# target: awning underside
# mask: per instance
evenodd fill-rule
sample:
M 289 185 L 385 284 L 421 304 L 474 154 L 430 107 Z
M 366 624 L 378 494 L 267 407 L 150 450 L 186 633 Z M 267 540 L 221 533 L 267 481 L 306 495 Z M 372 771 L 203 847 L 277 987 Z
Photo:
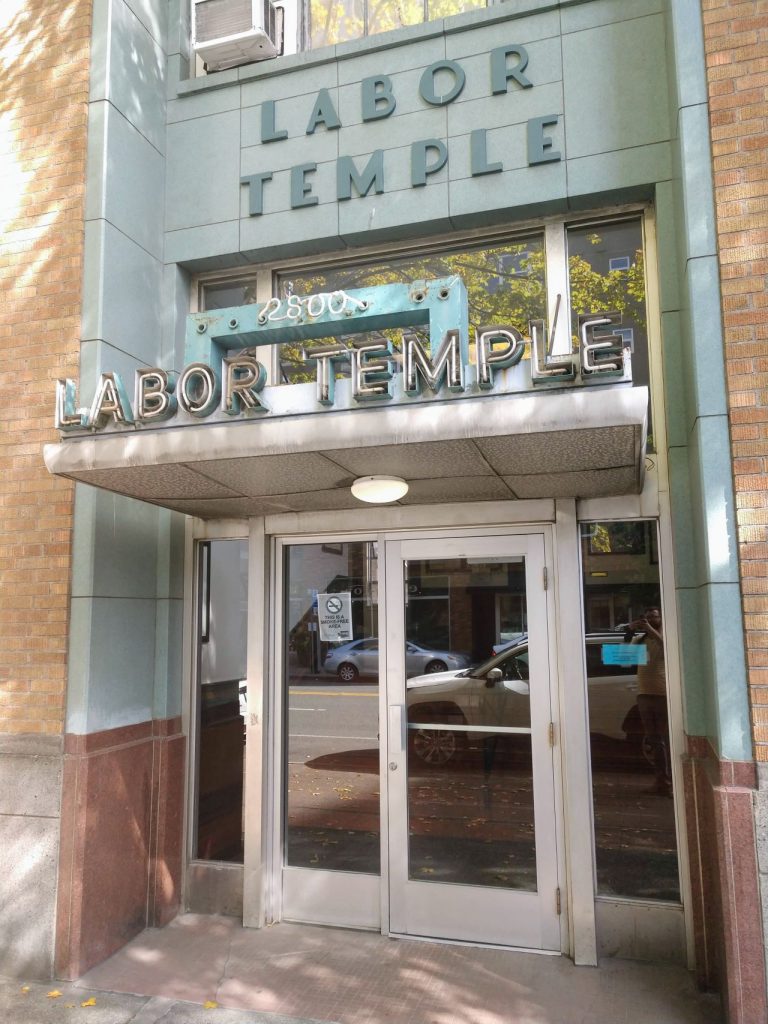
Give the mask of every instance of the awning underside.
M 68 478 L 205 519 L 228 518 L 361 507 L 349 490 L 354 477 L 386 473 L 406 479 L 411 487 L 399 505 L 563 497 L 586 498 L 640 493 L 643 481 L 648 391 L 638 387 L 565 392 L 518 397 L 491 397 L 360 410 L 330 411 L 314 415 L 70 437 L 44 451 L 49 471 Z

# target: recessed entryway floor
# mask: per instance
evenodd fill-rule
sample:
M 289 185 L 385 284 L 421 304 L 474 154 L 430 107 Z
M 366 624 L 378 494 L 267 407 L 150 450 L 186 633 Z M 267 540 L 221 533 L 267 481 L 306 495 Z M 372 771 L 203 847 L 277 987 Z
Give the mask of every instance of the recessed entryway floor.
M 234 918 L 184 914 L 163 929 L 147 929 L 106 962 L 89 971 L 77 984 L 79 988 L 162 997 L 201 1004 L 211 1000 L 222 1007 L 342 1024 L 720 1024 L 722 1017 L 718 997 L 698 992 L 691 974 L 682 969 L 613 959 L 603 961 L 598 969 L 576 968 L 568 958 L 404 939 L 394 940 L 376 934 L 285 923 L 258 930 L 242 928 Z

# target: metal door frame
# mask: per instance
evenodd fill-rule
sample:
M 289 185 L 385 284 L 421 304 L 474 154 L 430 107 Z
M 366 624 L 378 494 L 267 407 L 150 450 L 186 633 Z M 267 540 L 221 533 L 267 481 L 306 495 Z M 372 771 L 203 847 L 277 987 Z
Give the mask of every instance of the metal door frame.
M 244 882 L 244 922 L 255 926 L 282 919 L 283 794 L 282 789 L 282 696 L 283 663 L 282 642 L 284 588 L 283 583 L 284 550 L 291 544 L 335 543 L 368 540 L 378 541 L 380 593 L 379 598 L 379 634 L 386 632 L 387 541 L 425 541 L 450 537 L 484 539 L 535 534 L 543 536 L 545 561 L 549 569 L 549 586 L 546 593 L 548 650 L 553 694 L 552 711 L 555 739 L 560 735 L 555 634 L 554 538 L 549 524 L 503 527 L 492 525 L 463 528 L 415 528 L 378 532 L 361 529 L 358 515 L 354 532 L 293 533 L 267 537 L 264 520 L 254 521 L 251 534 L 252 556 L 251 586 L 257 593 L 251 595 L 250 606 L 264 624 L 260 639 L 249 637 L 249 681 L 261 664 L 269 686 L 263 688 L 263 699 L 252 705 L 250 685 L 247 727 L 260 735 L 256 744 L 249 736 L 247 770 L 246 860 Z M 387 685 L 379 687 L 379 713 L 382 732 L 380 746 L 381 839 L 382 849 L 380 900 L 382 933 L 391 934 L 389 922 L 389 794 L 387 762 Z M 565 831 L 560 756 L 555 750 L 553 784 L 557 845 L 557 872 L 561 890 L 560 949 L 566 952 L 569 948 L 566 882 Z M 380 679 L 388 679 L 386 643 L 380 646 Z M 264 800 L 253 803 L 261 778 L 265 778 Z M 265 570 L 268 555 L 269 571 L 258 585 L 259 561 Z M 588 776 L 582 782 L 588 792 Z
M 387 682 L 386 755 L 389 796 L 390 833 L 401 837 L 390 844 L 390 934 L 412 933 L 458 940 L 508 945 L 561 952 L 564 937 L 558 919 L 562 902 L 560 890 L 562 875 L 562 836 L 559 789 L 554 782 L 560 770 L 554 742 L 558 729 L 556 680 L 550 669 L 547 553 L 544 540 L 545 528 L 531 528 L 498 534 L 405 538 L 388 538 L 385 561 L 386 567 Z M 515 891 L 466 886 L 449 887 L 444 893 L 438 884 L 410 879 L 407 866 L 408 818 L 406 779 L 407 755 L 405 692 L 401 658 L 397 657 L 405 630 L 402 582 L 403 565 L 408 557 L 430 557 L 430 547 L 438 557 L 497 557 L 503 553 L 526 556 L 526 587 L 530 600 L 529 614 L 539 619 L 536 652 L 547 675 L 547 689 L 532 708 L 532 747 L 539 794 L 533 807 L 539 840 L 537 844 L 537 891 L 516 894 L 520 903 L 536 907 L 536 922 L 531 921 L 530 912 L 520 916 L 529 924 L 527 941 L 505 941 L 505 926 L 468 922 L 475 908 L 487 902 L 492 913 L 494 904 L 507 897 L 510 904 L 516 899 Z M 466 904 L 453 923 L 437 926 L 430 932 L 431 905 L 445 896 L 444 906 Z M 463 921 L 468 926 L 462 935 Z

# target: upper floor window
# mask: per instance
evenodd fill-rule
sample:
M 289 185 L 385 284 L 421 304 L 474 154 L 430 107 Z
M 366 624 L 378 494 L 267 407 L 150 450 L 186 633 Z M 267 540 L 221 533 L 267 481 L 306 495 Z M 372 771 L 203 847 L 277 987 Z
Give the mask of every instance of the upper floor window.
M 407 26 L 414 25 L 486 7 L 486 0 L 307 0 L 306 20 L 309 50 L 335 44 Z
M 192 44 L 196 57 L 194 73 L 198 75 L 245 65 L 304 50 L 312 50 L 487 7 L 492 0 L 192 0 Z

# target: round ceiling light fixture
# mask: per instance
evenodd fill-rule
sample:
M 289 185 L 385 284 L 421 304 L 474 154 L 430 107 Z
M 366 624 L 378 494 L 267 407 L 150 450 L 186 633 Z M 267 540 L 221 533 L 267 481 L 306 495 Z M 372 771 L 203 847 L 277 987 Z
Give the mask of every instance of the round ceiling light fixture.
M 351 490 L 354 497 L 364 502 L 380 504 L 392 502 L 401 498 L 408 492 L 409 486 L 405 480 L 397 477 L 381 475 L 377 476 L 366 476 L 358 478 L 351 484 Z

